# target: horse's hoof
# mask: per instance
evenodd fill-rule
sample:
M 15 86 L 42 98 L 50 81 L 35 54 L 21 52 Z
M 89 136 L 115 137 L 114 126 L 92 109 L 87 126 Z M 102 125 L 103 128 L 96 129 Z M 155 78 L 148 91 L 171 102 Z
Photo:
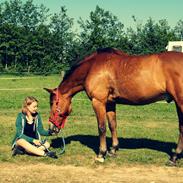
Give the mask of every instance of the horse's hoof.
M 104 157 L 103 157 L 99 155 L 99 157 L 98 155 L 95 159 L 95 161 L 100 163 L 104 163 L 105 160 Z
M 116 152 L 111 150 L 112 151 L 107 152 L 107 156 L 112 157 L 116 157 L 117 156 Z
M 176 161 L 169 160 L 166 164 L 166 166 L 168 166 L 175 167 L 176 165 Z

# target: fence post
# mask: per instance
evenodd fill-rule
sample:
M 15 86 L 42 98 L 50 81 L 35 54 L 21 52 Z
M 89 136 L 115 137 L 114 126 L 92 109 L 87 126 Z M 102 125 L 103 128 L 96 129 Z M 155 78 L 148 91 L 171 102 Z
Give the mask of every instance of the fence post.
M 61 71 L 60 75 L 61 77 L 61 79 L 62 81 L 65 73 L 65 71 Z

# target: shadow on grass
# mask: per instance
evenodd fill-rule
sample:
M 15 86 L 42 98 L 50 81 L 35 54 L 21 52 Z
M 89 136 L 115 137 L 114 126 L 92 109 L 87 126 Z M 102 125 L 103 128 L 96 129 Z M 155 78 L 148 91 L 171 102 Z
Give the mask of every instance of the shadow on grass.
M 139 139 L 133 138 L 119 138 L 119 148 L 122 149 L 138 149 L 145 148 L 155 150 L 166 153 L 170 156 L 172 155 L 172 149 L 174 149 L 176 148 L 176 144 L 171 142 L 166 142 L 155 140 L 144 138 L 137 138 Z M 91 149 L 97 154 L 98 153 L 99 145 L 99 140 L 98 136 L 86 135 L 74 135 L 65 138 L 65 143 L 66 145 L 71 143 L 73 141 L 77 141 Z M 55 148 L 59 148 L 62 144 L 62 138 L 52 139 L 52 147 Z M 111 138 L 107 138 L 108 149 L 110 146 L 111 148 Z

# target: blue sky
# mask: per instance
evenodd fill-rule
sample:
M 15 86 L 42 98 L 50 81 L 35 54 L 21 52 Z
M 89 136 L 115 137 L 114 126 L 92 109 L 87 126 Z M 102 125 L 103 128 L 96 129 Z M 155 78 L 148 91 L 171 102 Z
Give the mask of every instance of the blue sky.
M 178 20 L 183 19 L 183 0 L 34 0 L 34 4 L 43 4 L 50 9 L 50 13 L 59 12 L 61 6 L 66 6 L 69 17 L 74 18 L 75 22 L 81 17 L 83 19 L 88 19 L 90 12 L 95 10 L 96 5 L 104 9 L 110 11 L 114 15 L 116 15 L 121 22 L 126 26 L 124 27 L 134 26 L 134 23 L 131 17 L 134 15 L 140 23 L 146 23 L 146 20 L 151 16 L 153 20 L 157 21 L 161 19 L 166 19 L 171 27 L 174 27 L 178 21 Z M 27 0 L 22 0 L 25 1 Z

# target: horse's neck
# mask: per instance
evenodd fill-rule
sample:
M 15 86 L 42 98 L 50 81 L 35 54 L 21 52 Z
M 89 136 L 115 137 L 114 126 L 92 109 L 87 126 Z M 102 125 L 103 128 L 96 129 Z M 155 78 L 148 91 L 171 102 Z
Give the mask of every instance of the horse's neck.
M 59 88 L 60 91 L 63 96 L 65 94 L 69 96 L 73 96 L 77 93 L 84 90 L 84 83 L 87 73 L 87 68 L 83 74 L 83 72 L 81 73 L 80 71 L 78 72 L 79 69 L 84 69 L 81 67 L 77 69 L 76 68 L 76 72 L 75 70 L 71 75 L 61 82 L 61 83 L 58 88 Z
M 62 95 L 66 94 L 68 96 L 73 96 L 79 92 L 83 90 L 84 90 L 84 88 L 82 84 L 83 83 L 76 83 L 73 81 L 66 81 L 62 82 L 59 86 L 59 89 Z

